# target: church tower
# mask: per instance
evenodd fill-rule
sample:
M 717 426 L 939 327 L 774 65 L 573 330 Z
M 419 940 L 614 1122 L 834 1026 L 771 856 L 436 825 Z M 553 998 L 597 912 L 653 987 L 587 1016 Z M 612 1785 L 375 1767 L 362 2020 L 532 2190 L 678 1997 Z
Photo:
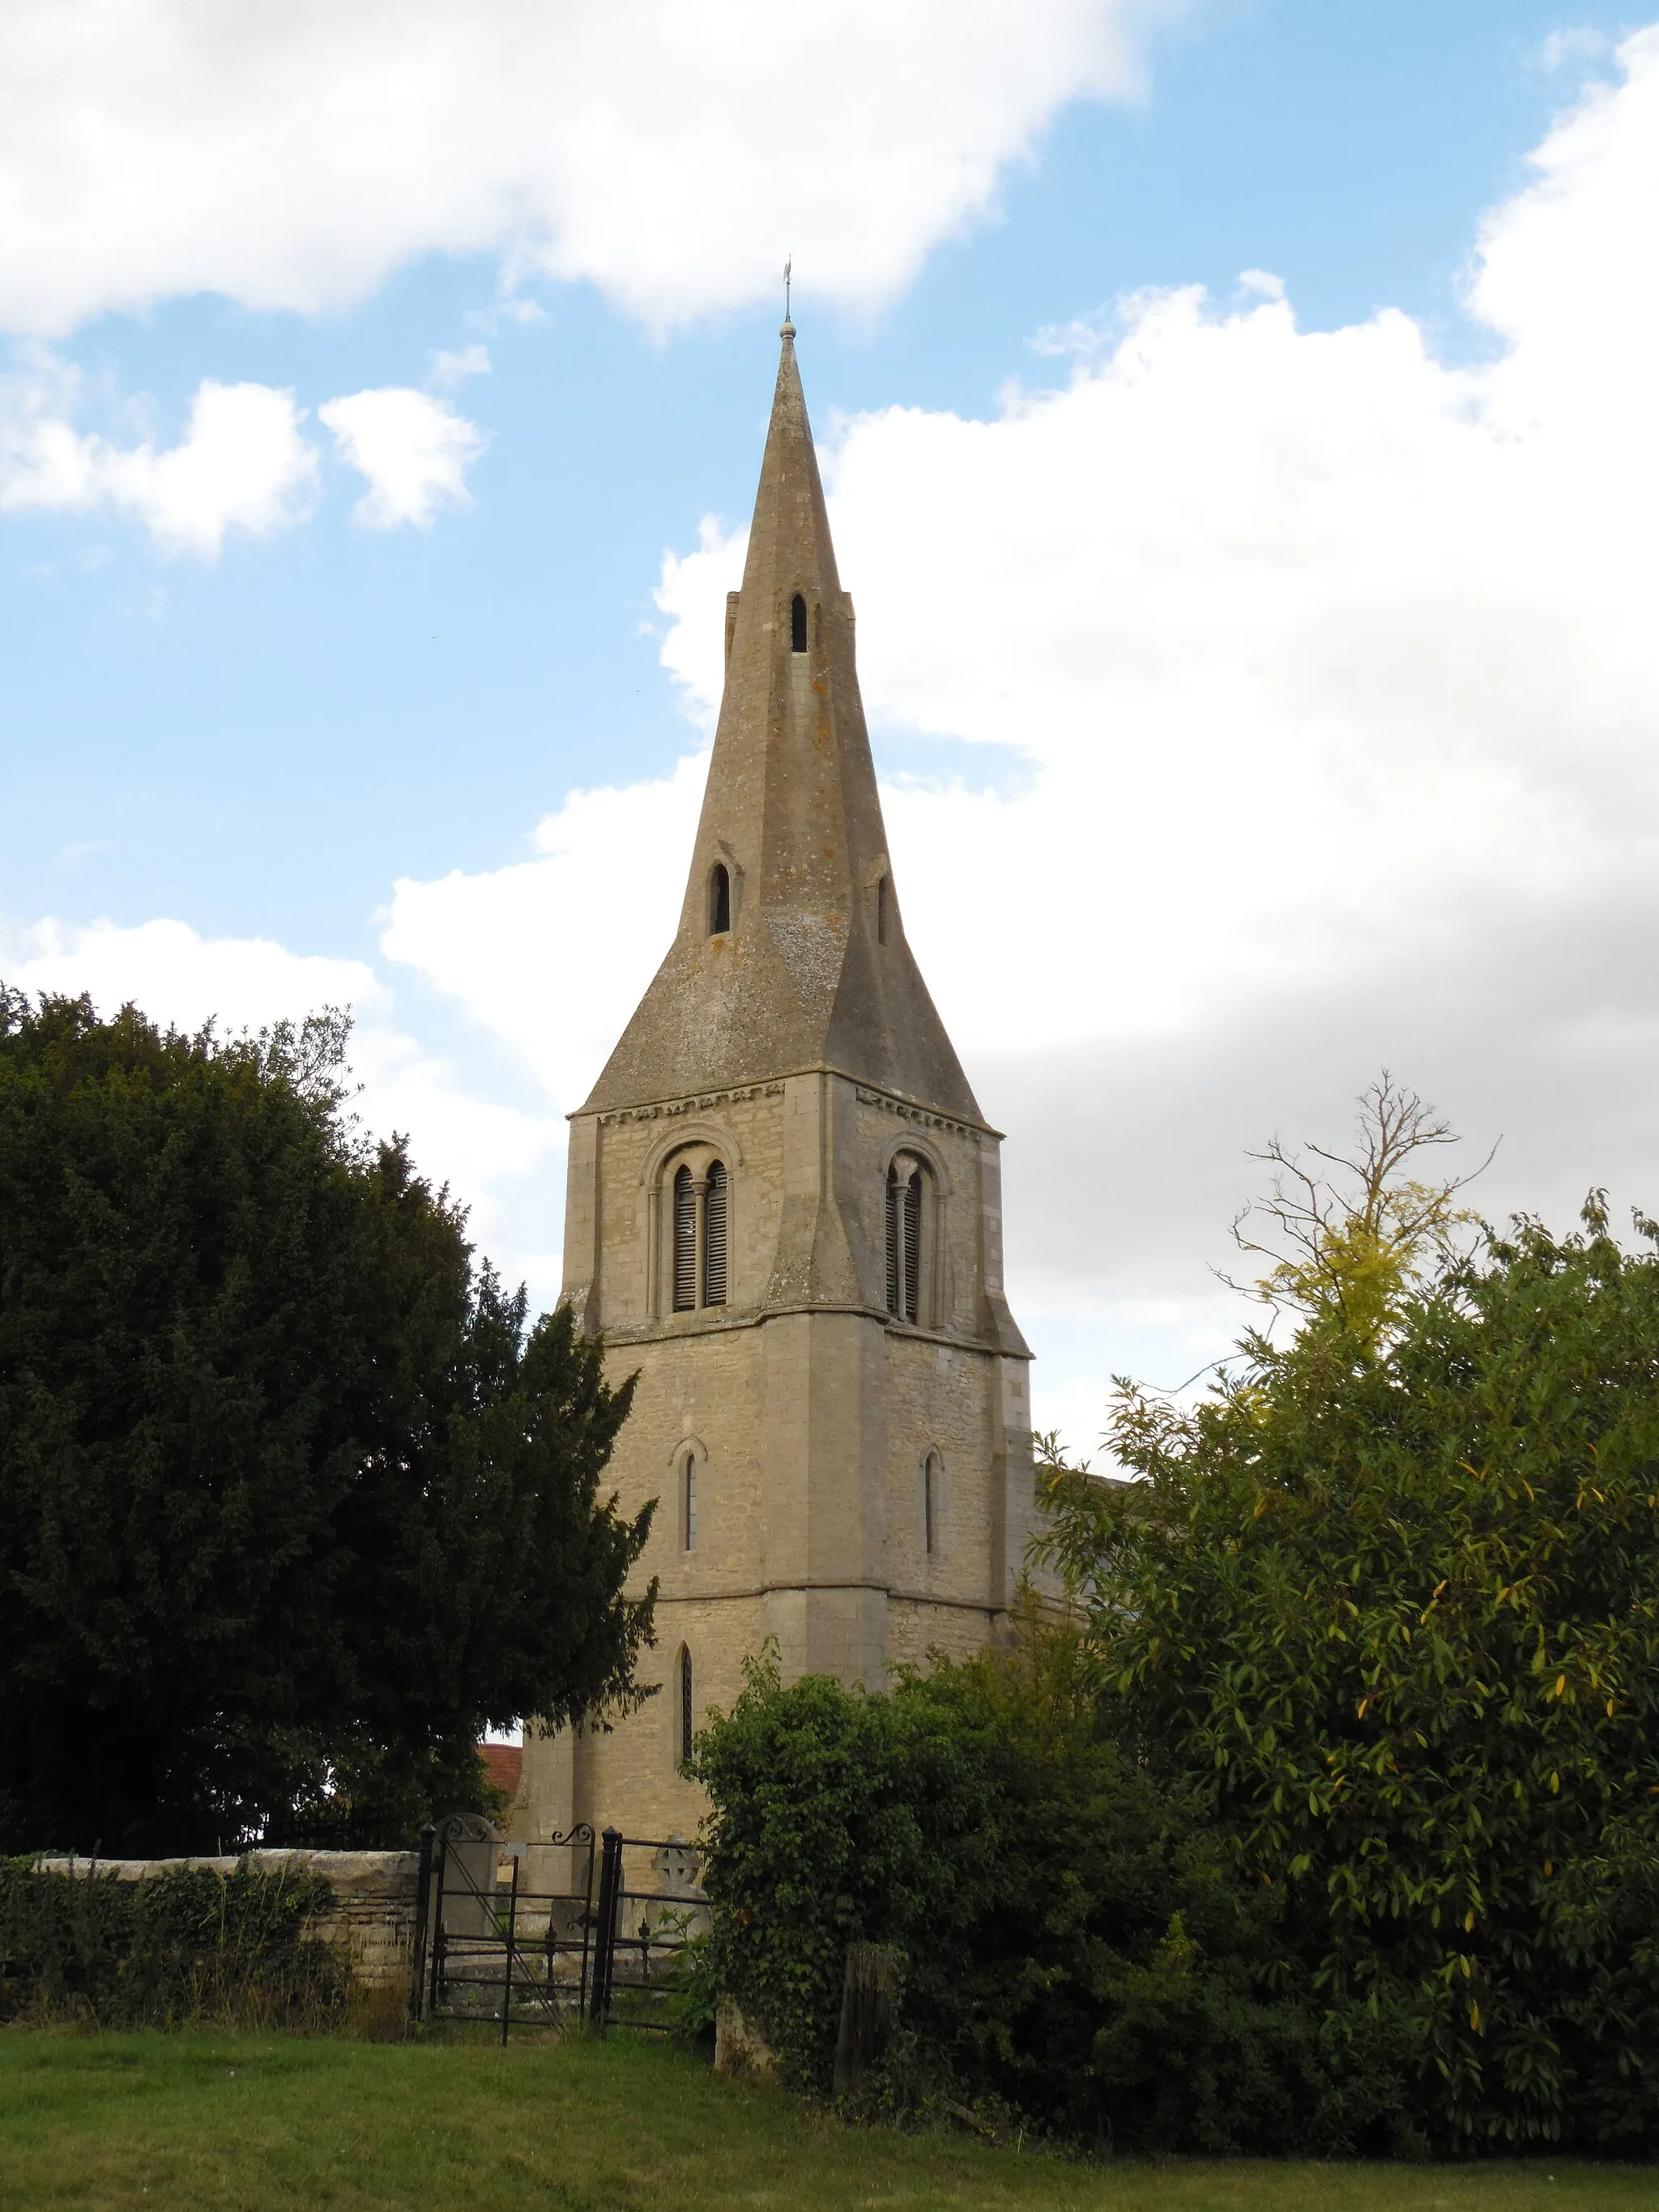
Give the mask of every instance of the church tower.
M 641 1838 L 695 1833 L 702 1794 L 681 1771 L 690 1737 L 710 1703 L 729 1709 L 742 1686 L 742 1661 L 775 1638 L 787 1679 L 811 1670 L 881 1688 L 893 1663 L 980 1649 L 1008 1606 L 1032 1519 L 1026 1347 L 1003 1298 L 999 1133 L 987 1126 L 906 941 L 858 687 L 853 604 L 842 587 L 787 321 L 742 586 L 726 603 L 725 691 L 678 930 L 671 949 L 571 1129 L 563 1292 L 586 1330 L 604 1335 L 610 1375 L 640 1378 L 611 1469 L 625 1510 L 659 1500 L 641 1575 L 659 1577 L 656 1645 L 640 1670 L 660 1692 L 616 1727 L 527 1741 L 521 1814 L 538 1835 L 582 1819 Z

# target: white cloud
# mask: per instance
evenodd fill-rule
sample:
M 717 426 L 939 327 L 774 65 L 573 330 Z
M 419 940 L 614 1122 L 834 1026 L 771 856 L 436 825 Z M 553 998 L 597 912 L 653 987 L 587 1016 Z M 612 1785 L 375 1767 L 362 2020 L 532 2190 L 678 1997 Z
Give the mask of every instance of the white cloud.
M 593 280 L 637 315 L 663 324 L 771 293 L 789 250 L 817 295 L 870 307 L 903 287 L 929 246 L 991 204 L 999 174 L 1066 100 L 1132 93 L 1137 78 L 1127 33 L 1162 0 L 842 0 L 833 9 L 778 9 L 769 0 L 505 0 L 467 9 L 447 0 L 292 0 L 286 7 L 227 9 L 198 0 L 61 0 L 0 13 L 0 327 L 57 336 L 92 315 L 183 293 L 216 290 L 256 307 L 314 311 L 362 297 L 397 264 L 422 252 L 496 252 L 512 271 Z
M 77 927 L 48 919 L 30 926 L 0 926 L 0 946 L 7 982 L 25 990 L 76 996 L 85 991 L 106 1014 L 131 999 L 153 1019 L 193 1032 L 212 1019 L 224 1034 L 256 1030 L 327 1006 L 351 1007 L 360 1018 L 384 1017 L 390 997 L 369 966 L 357 960 L 295 955 L 273 940 L 204 939 L 183 921 L 161 918 L 131 927 L 103 921 Z
M 492 362 L 488 349 L 482 343 L 473 343 L 456 350 L 439 350 L 432 356 L 430 380 L 442 389 L 453 389 L 469 377 L 492 373 Z
M 1659 306 L 1645 277 L 1659 244 L 1659 29 L 1626 42 L 1618 84 L 1593 90 L 1537 153 L 1534 182 L 1483 226 L 1468 301 L 1504 348 L 1490 365 L 1448 369 L 1397 312 L 1330 334 L 1299 331 L 1290 304 L 1257 276 L 1231 311 L 1192 289 L 1137 297 L 1072 335 L 1064 389 L 1012 394 L 993 422 L 897 408 L 853 421 L 826 459 L 842 575 L 858 599 L 864 696 L 876 727 L 1024 750 L 1034 774 L 1012 796 L 908 778 L 884 793 L 908 931 L 988 1111 L 1007 1128 L 1010 1262 L 1034 1313 L 1103 1316 L 1096 1382 L 1122 1364 L 1174 1382 L 1223 1346 L 1209 1260 L 1256 1172 L 1240 1156 L 1269 1133 L 1340 1136 L 1353 1095 L 1385 1060 L 1482 1142 L 1507 1133 L 1482 1203 L 1571 1209 L 1591 1180 L 1659 1202 Z M 401 886 L 385 944 L 517 1044 L 565 1106 L 580 1098 L 673 927 L 702 763 L 689 757 L 672 781 L 578 798 L 545 829 L 544 856 L 496 874 Z M 665 662 L 705 724 L 720 684 L 721 603 L 743 550 L 709 526 L 698 549 L 665 566 Z M 1068 1421 L 1088 1387 L 1073 1332 L 1055 1366 Z M 570 1021 L 546 949 L 580 947 Z
M 368 479 L 369 489 L 353 513 L 368 527 L 386 530 L 404 524 L 429 528 L 439 505 L 467 506 L 473 503 L 465 483 L 465 470 L 484 448 L 485 438 L 474 424 L 426 393 L 407 387 L 387 387 L 332 399 L 318 410 L 319 420 L 333 433 L 340 456 Z
M 374 1134 L 408 1133 L 416 1166 L 472 1209 L 471 1234 L 512 1282 L 527 1275 L 539 1305 L 550 1304 L 557 1294 L 556 1206 L 549 1213 L 544 1194 L 561 1183 L 564 1129 L 556 1115 L 527 1113 L 466 1090 L 452 1061 L 419 1043 L 396 1024 L 393 994 L 365 962 L 297 954 L 270 940 L 204 938 L 182 921 L 160 918 L 130 928 L 111 923 L 0 925 L 0 975 L 13 988 L 75 995 L 86 992 L 106 1015 L 131 1000 L 152 1019 L 193 1032 L 211 1019 L 222 1036 L 258 1030 L 330 1006 L 349 1007 L 355 1017 L 349 1057 L 359 1088 L 352 1109 Z
M 215 559 L 232 527 L 261 537 L 295 524 L 310 509 L 318 476 L 316 456 L 300 432 L 303 416 L 293 392 L 258 384 L 204 381 L 195 395 L 183 435 L 171 447 L 158 447 L 153 440 L 122 447 L 98 433 L 77 429 L 73 416 L 85 390 L 79 374 L 46 353 L 36 353 L 0 382 L 0 511 L 117 511 L 139 520 L 163 551 Z
M 1547 73 L 1553 73 L 1600 61 L 1614 52 L 1614 41 L 1601 30 L 1580 25 L 1547 33 L 1538 51 L 1538 66 Z
M 388 959 L 411 966 L 523 1054 L 561 1109 L 579 1104 L 665 951 L 678 921 L 688 854 L 706 775 L 707 754 L 683 760 L 668 779 L 640 786 L 576 792 L 537 829 L 538 857 L 481 875 L 454 872 L 436 882 L 398 881 L 380 944 Z

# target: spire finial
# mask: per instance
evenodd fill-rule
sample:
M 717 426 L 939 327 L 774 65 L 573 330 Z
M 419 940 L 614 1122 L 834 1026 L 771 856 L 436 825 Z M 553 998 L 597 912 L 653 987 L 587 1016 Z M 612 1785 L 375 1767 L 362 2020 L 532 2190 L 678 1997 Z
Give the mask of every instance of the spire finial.
M 786 295 L 786 307 L 784 321 L 780 332 L 781 337 L 792 339 L 795 333 L 791 313 L 791 304 L 793 257 L 786 258 L 784 271 Z

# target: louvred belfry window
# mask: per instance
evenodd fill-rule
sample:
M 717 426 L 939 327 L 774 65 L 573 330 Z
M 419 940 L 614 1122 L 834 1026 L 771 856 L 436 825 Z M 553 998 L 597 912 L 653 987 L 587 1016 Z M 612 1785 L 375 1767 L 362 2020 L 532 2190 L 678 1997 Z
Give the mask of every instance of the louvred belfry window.
M 886 1198 L 886 1286 L 888 1311 L 915 1324 L 921 1318 L 921 1249 L 924 1177 L 921 1166 L 901 1158 L 889 1170 Z
M 913 1171 L 904 1188 L 903 1221 L 904 1283 L 902 1310 L 906 1318 L 914 1323 L 919 1320 L 920 1297 L 922 1177 L 919 1168 Z
M 675 1175 L 673 1184 L 672 1304 L 675 1311 L 694 1310 L 696 1301 L 696 1197 L 690 1167 L 683 1165 Z
M 708 1169 L 705 1203 L 703 1257 L 703 1304 L 709 1307 L 724 1305 L 726 1297 L 727 1181 L 724 1165 L 717 1160 Z

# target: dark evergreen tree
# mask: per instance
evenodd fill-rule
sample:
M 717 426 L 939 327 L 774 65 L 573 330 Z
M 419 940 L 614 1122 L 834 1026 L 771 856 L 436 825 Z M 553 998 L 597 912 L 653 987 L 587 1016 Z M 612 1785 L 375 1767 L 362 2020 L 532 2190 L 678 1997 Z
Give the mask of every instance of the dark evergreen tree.
M 161 1032 L 133 1008 L 100 1022 L 88 1001 L 0 994 L 0 1827 L 18 1847 L 63 1843 L 107 1851 L 209 1846 L 269 1814 L 344 1803 L 390 1826 L 411 1826 L 428 1808 L 477 1802 L 479 1729 L 528 1713 L 558 1722 L 628 1698 L 652 1602 L 623 1595 L 650 1519 L 623 1520 L 599 1485 L 630 1393 L 605 1386 L 598 1349 L 561 1310 L 526 1329 L 526 1302 L 474 1261 L 459 1211 L 414 1173 L 403 1143 L 367 1146 L 341 1109 L 344 1019 L 328 1016 L 248 1041 Z

